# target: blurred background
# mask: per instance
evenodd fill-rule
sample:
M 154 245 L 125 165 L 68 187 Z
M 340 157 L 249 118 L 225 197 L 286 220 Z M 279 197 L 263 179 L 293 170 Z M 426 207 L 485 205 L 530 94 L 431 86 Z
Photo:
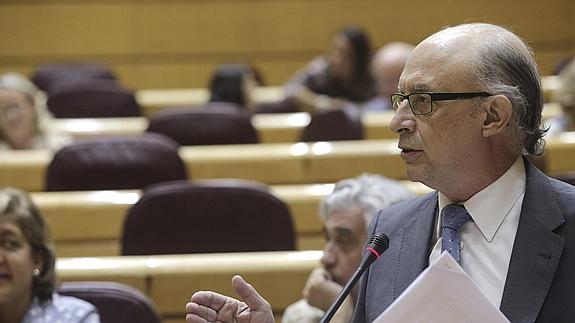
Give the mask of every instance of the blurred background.
M 374 50 L 391 41 L 406 41 L 415 44 L 443 26 L 475 21 L 487 22 L 504 25 L 527 40 L 535 51 L 542 75 L 553 74 L 556 64 L 575 52 L 575 2 L 571 0 L 456 1 L 452 0 L 424 1 L 331 0 L 92 0 L 81 1 L 61 0 L 1 0 L 0 5 L 0 73 L 14 71 L 29 75 L 41 64 L 53 61 L 72 60 L 91 60 L 107 64 L 117 73 L 124 84 L 135 89 L 147 89 L 204 87 L 215 66 L 226 61 L 244 60 L 255 64 L 263 76 L 267 86 L 281 85 L 296 71 L 316 56 L 325 52 L 335 31 L 345 24 L 358 24 L 368 31 Z

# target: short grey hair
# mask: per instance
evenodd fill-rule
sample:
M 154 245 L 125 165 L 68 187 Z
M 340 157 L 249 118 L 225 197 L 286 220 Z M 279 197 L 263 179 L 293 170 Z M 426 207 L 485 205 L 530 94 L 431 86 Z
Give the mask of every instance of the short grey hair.
M 542 128 L 541 117 L 544 101 L 541 81 L 531 48 L 518 36 L 503 27 L 489 24 L 477 23 L 457 26 L 452 28 L 473 28 L 485 35 L 485 39 L 479 47 L 477 56 L 473 63 L 474 72 L 483 90 L 494 95 L 501 94 L 509 99 L 513 107 L 512 124 L 516 130 L 516 139 L 519 149 L 523 149 L 525 153 L 532 155 L 539 155 L 543 152 L 544 144 L 543 137 L 548 130 Z
M 358 177 L 347 179 L 337 182 L 333 192 L 322 199 L 319 210 L 320 216 L 323 221 L 326 221 L 333 212 L 337 210 L 345 210 L 356 207 L 361 209 L 364 217 L 366 226 L 368 226 L 376 212 L 393 204 L 415 197 L 415 194 L 408 190 L 399 182 L 382 176 L 370 174 L 364 174 Z

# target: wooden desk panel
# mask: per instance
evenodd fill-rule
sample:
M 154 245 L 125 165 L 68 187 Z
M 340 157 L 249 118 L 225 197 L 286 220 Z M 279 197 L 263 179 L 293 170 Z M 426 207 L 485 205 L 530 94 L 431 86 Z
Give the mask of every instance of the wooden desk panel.
M 148 258 L 145 256 L 132 256 L 128 257 L 124 256 L 122 257 L 92 257 L 70 258 L 58 257 L 56 264 L 57 273 L 59 281 L 112 281 L 127 284 L 149 295 L 149 285 Z
M 251 179 L 269 184 L 308 183 L 312 182 L 307 179 L 305 163 L 305 153 L 301 153 L 291 144 L 253 144 L 249 145 L 194 146 L 180 147 L 180 155 L 186 164 L 189 179 L 232 178 Z M 229 160 L 232 155 L 234 160 Z
M 186 165 L 189 179 L 229 178 L 240 178 L 257 180 L 271 185 L 316 183 L 321 182 L 334 182 L 342 179 L 356 176 L 364 172 L 375 173 L 398 179 L 405 179 L 404 165 L 400 158 L 396 140 L 365 140 L 357 141 L 322 143 L 268 144 L 205 146 L 182 146 L 179 152 Z M 0 185 L 13 186 L 32 192 L 42 191 L 44 187 L 44 178 L 47 167 L 52 157 L 52 152 L 43 150 L 39 151 L 8 151 L 0 152 Z M 553 139 L 549 138 L 546 148 L 546 158 L 550 159 L 547 172 L 551 173 L 574 170 L 572 153 L 575 149 L 575 143 L 570 132 Z
M 194 292 L 201 290 L 212 290 L 229 295 L 236 295 L 232 292 L 230 281 L 233 275 L 240 274 L 260 292 L 272 305 L 275 314 L 281 314 L 287 305 L 301 298 L 301 291 L 310 272 L 319 265 L 321 251 L 305 251 L 283 252 L 231 253 L 183 255 L 136 256 L 88 258 L 59 258 L 56 265 L 59 279 L 65 281 L 99 280 L 125 283 L 139 289 L 150 297 L 163 317 L 184 317 L 184 306 Z
M 76 139 L 104 137 L 137 135 L 143 133 L 148 127 L 148 119 L 143 117 L 127 117 L 123 118 L 61 119 L 54 120 L 54 130 L 68 134 Z M 256 114 L 252 117 L 251 121 L 258 134 L 261 143 L 294 143 L 298 141 L 303 128 L 310 123 L 310 114 L 303 112 L 296 113 Z M 397 135 L 389 127 L 393 115 L 392 111 L 377 112 L 370 111 L 363 113 L 362 118 L 365 134 L 365 139 L 397 139 Z M 563 112 L 558 103 L 546 103 L 543 112 L 543 120 L 555 117 Z
M 20 151 L 0 151 L 0 185 L 5 186 L 13 186 L 31 192 L 44 190 L 45 175 L 49 164 L 53 156 L 52 152 L 45 150 L 25 150 Z
M 307 166 L 308 176 L 312 182 L 334 182 L 344 178 L 348 178 L 357 176 L 365 172 L 378 174 L 382 174 L 388 177 L 398 179 L 406 179 L 405 166 L 399 155 L 400 151 L 397 147 L 397 140 L 365 140 L 363 141 L 321 142 L 309 144 L 310 148 L 306 162 Z
M 288 305 L 301 298 L 302 289 L 309 274 L 318 265 L 322 253 L 318 251 L 302 252 L 273 252 L 230 254 L 224 255 L 198 255 L 183 259 L 177 256 L 167 257 L 153 257 L 148 261 L 154 265 L 149 270 L 151 278 L 151 296 L 161 313 L 168 316 L 183 314 L 183 306 L 189 299 L 193 292 L 201 290 L 211 290 L 227 295 L 234 296 L 230 281 L 233 275 L 239 274 L 250 283 L 271 303 L 274 313 L 282 313 Z
M 176 106 L 200 106 L 208 102 L 210 97 L 209 89 L 203 88 L 190 88 L 188 89 L 152 89 L 138 90 L 135 94 L 136 100 L 143 110 L 145 116 L 151 117 L 163 109 Z M 282 100 L 284 96 L 282 87 L 271 87 L 259 87 L 254 89 L 253 94 L 253 99 L 255 103 L 274 102 Z
M 150 117 L 163 109 L 176 106 L 200 106 L 208 102 L 210 94 L 208 89 L 204 88 L 190 88 L 188 89 L 150 89 L 138 90 L 135 94 L 136 100 L 142 108 L 145 116 Z M 256 103 L 269 102 L 276 102 L 282 100 L 284 96 L 282 87 L 276 86 L 270 86 L 268 87 L 261 87 L 254 89 L 254 100 Z M 543 76 L 541 79 L 544 92 L 545 102 L 552 102 L 560 84 L 557 76 L 552 75 L 548 76 Z
M 146 131 L 149 123 L 147 118 L 141 117 L 126 117 L 118 118 L 54 119 L 54 130 L 68 134 L 76 139 L 95 138 L 137 135 Z M 261 143 L 294 143 L 298 141 L 303 128 L 310 123 L 310 114 L 303 112 L 296 113 L 260 114 L 255 114 L 251 121 L 258 134 Z M 398 136 L 389 129 L 389 123 L 393 116 L 393 112 L 365 112 L 362 117 L 362 121 L 365 126 L 365 139 L 394 139 Z
M 545 102 L 553 102 L 555 99 L 556 93 L 558 90 L 560 86 L 560 81 L 558 76 L 554 75 L 550 75 L 548 76 L 542 76 L 541 79 L 544 95 Z
M 552 173 L 556 173 L 567 172 L 575 170 L 575 132 L 567 132 L 546 138 L 546 145 L 544 157 L 546 161 L 547 172 Z

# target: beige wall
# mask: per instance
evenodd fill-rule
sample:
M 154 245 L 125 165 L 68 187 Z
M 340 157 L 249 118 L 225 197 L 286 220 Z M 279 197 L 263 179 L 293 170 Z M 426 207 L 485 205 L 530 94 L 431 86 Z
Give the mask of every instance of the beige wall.
M 129 86 L 138 89 L 153 88 L 204 87 L 214 66 L 220 62 L 242 59 L 254 62 L 261 70 L 269 85 L 280 85 L 296 70 L 328 46 L 330 35 L 342 25 L 350 23 L 359 24 L 367 29 L 376 47 L 393 40 L 404 40 L 416 43 L 442 26 L 469 21 L 484 21 L 506 25 L 529 41 L 534 48 L 543 74 L 549 74 L 557 60 L 575 52 L 575 5 L 573 0 L 510 0 L 506 1 L 486 0 L 482 1 L 442 0 L 433 1 L 317 0 L 89 0 L 82 1 L 61 0 L 1 0 L 0 5 L 0 72 L 12 70 L 29 73 L 40 63 L 64 59 L 92 59 L 108 63 L 119 73 L 122 81 Z

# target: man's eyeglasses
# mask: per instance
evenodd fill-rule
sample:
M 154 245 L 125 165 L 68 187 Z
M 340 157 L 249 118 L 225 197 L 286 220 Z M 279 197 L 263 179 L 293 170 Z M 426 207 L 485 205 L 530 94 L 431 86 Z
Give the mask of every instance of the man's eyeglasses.
M 399 93 L 392 94 L 391 99 L 393 110 L 396 112 L 402 102 L 407 99 L 410 107 L 414 115 L 424 115 L 432 112 L 433 105 L 431 104 L 435 101 L 458 100 L 468 99 L 478 97 L 485 97 L 492 96 L 492 94 L 485 92 L 450 93 L 415 92 L 406 95 Z

